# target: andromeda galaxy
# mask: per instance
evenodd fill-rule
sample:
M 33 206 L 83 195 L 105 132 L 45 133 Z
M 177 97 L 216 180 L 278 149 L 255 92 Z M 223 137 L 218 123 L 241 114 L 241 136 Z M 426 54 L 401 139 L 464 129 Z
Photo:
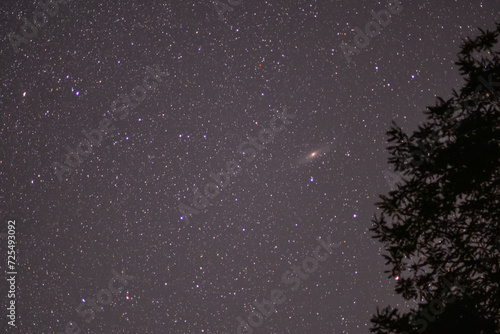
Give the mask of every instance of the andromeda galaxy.
M 319 158 L 325 155 L 332 149 L 333 145 L 331 144 L 326 144 L 322 146 L 311 151 L 302 153 L 297 162 L 297 164 L 302 165 L 314 162 L 315 161 Z

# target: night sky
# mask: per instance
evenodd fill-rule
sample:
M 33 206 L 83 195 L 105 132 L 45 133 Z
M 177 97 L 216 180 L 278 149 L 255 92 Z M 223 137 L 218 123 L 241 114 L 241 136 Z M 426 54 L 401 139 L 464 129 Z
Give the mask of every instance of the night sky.
M 46 16 L 39 14 L 37 32 L 27 29 L 25 40 L 21 28 L 44 8 L 37 1 L 4 1 L 1 6 L 0 82 L 1 132 L 1 218 L 0 244 L 2 273 L 7 271 L 7 220 L 16 220 L 16 328 L 7 325 L 7 281 L 2 277 L 2 327 L 9 333 L 320 333 L 367 333 L 377 306 L 407 307 L 413 305 L 394 294 L 394 280 L 388 280 L 380 247 L 368 231 L 379 195 L 390 190 L 386 132 L 393 120 L 410 132 L 424 120 L 423 111 L 439 96 L 446 98 L 463 83 L 454 64 L 462 38 L 479 34 L 477 28 L 492 29 L 500 14 L 499 1 L 403 1 L 379 33 L 359 42 L 358 52 L 345 57 L 346 44 L 353 48 L 358 26 L 363 32 L 377 13 L 398 3 L 354 0 L 258 1 L 222 0 L 218 7 L 233 10 L 219 13 L 210 0 L 60 1 L 57 12 L 49 2 Z M 255 305 L 274 298 L 276 312 L 260 316 Z

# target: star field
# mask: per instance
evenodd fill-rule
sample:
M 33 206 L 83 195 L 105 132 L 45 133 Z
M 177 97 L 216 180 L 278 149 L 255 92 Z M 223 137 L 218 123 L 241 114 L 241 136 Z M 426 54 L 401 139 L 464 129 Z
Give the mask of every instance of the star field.
M 9 333 L 238 333 L 238 317 L 246 321 L 255 308 L 254 301 L 271 300 L 273 290 L 281 290 L 286 297 L 253 333 L 368 333 L 370 316 L 388 304 L 405 308 L 412 305 L 394 293 L 394 282 L 387 278 L 380 245 L 372 239 L 369 229 L 378 195 L 391 190 L 383 175 L 387 172 L 386 133 L 393 119 L 406 130 L 414 130 L 424 119 L 423 111 L 438 95 L 447 97 L 462 83 L 454 63 L 461 39 L 477 34 L 477 28 L 492 29 L 500 13 L 500 4 L 493 1 L 401 2 L 402 10 L 348 62 L 341 48 L 342 43 L 354 45 L 356 29 L 376 19 L 369 12 L 387 9 L 387 1 L 237 1 L 221 17 L 210 0 L 169 1 L 149 0 L 99 2 L 94 0 L 60 1 L 58 11 L 16 53 L 7 34 L 22 34 L 23 17 L 33 23 L 33 14 L 43 10 L 38 2 L 7 0 L 0 11 L 1 38 L 0 105 L 2 113 L 0 166 L 3 227 L 0 233 L 1 256 L 7 255 L 7 220 L 16 219 L 17 260 L 16 327 L 4 326 Z M 226 171 L 230 162 L 235 161 L 226 186 L 210 189 L 219 192 L 204 205 L 195 206 L 196 191 L 215 181 L 212 174 Z M 293 273 L 292 266 L 302 267 L 320 245 L 320 255 L 327 257 L 311 272 Z M 92 148 L 80 146 L 79 163 L 68 157 L 87 139 Z M 287 272 L 301 282 L 296 289 L 282 278 Z M 318 240 L 330 237 L 335 246 L 330 253 Z M 188 216 L 179 209 L 181 204 L 199 212 Z M 59 178 L 54 162 L 66 167 Z M 265 132 L 273 134 L 272 141 L 261 140 Z M 93 140 L 85 135 L 95 130 Z

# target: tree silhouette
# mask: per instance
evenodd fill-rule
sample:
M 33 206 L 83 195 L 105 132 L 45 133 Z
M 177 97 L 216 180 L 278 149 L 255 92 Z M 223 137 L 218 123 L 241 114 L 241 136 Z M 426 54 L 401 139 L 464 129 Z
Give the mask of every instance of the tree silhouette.
M 373 333 L 475 333 L 479 334 L 500 333 L 500 102 L 500 74 L 499 47 L 500 23 L 494 31 L 482 31 L 477 38 L 464 40 L 456 63 L 465 80 L 460 92 L 454 90 L 451 98 L 446 101 L 438 96 L 436 105 L 426 109 L 427 120 L 409 137 L 394 122 L 389 131 L 389 162 L 402 178 L 388 194 L 380 196 L 381 200 L 377 205 L 381 212 L 373 218 L 372 236 L 385 245 L 384 259 L 391 268 L 389 278 L 398 278 L 395 291 L 404 298 L 419 300 L 418 309 L 402 314 L 390 307 L 378 310 L 371 320 Z

